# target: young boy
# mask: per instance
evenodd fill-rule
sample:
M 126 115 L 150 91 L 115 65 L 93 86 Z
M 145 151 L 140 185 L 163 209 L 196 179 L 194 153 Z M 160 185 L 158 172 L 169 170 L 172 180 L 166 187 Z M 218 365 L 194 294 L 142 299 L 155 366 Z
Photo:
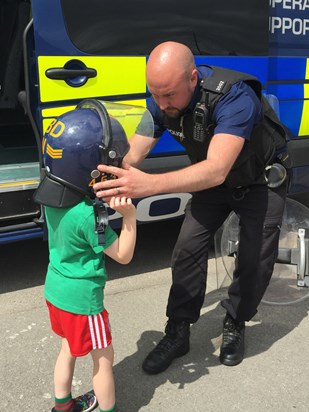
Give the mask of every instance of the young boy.
M 93 360 L 93 388 L 101 411 L 115 411 L 115 392 L 112 368 L 113 360 L 113 352 L 112 341 L 107 312 L 103 305 L 103 293 L 106 280 L 106 276 L 103 253 L 120 263 L 124 264 L 129 263 L 133 255 L 136 235 L 136 210 L 130 199 L 123 198 L 111 198 L 110 207 L 121 214 L 123 218 L 122 229 L 119 238 L 113 230 L 108 226 L 105 233 L 106 243 L 104 247 L 98 245 L 97 234 L 93 231 L 94 221 L 92 204 L 86 199 L 77 205 L 69 209 L 45 208 L 45 215 L 48 228 L 50 259 L 45 286 L 45 296 L 49 310 L 52 330 L 62 338 L 61 349 L 54 369 L 55 403 L 54 411 L 91 411 L 96 405 L 94 396 L 82 397 L 84 402 L 83 409 L 77 409 L 77 402 L 81 403 L 81 399 L 73 400 L 71 394 L 71 387 L 76 358 L 90 353 Z
M 133 256 L 136 239 L 136 210 L 130 199 L 120 195 L 110 199 L 109 207 L 122 215 L 122 226 L 119 237 L 108 224 L 108 219 L 104 204 L 96 201 L 92 189 L 95 179 L 102 177 L 95 168 L 104 154 L 108 160 L 108 152 L 120 164 L 128 146 L 124 132 L 120 125 L 113 120 L 105 123 L 106 113 L 100 113 L 100 107 L 95 103 L 93 108 L 78 108 L 61 116 L 48 128 L 43 141 L 43 157 L 45 168 L 45 175 L 34 197 L 37 202 L 43 204 L 48 232 L 49 252 L 49 260 L 44 292 L 48 308 L 52 330 L 61 337 L 61 349 L 55 364 L 54 375 L 55 405 L 52 412 L 90 412 L 99 405 L 100 412 L 116 412 L 115 388 L 112 368 L 114 355 L 107 311 L 103 302 L 105 284 L 107 279 L 104 258 L 105 254 L 123 265 L 129 263 Z M 93 361 L 93 383 L 94 395 L 90 392 L 73 399 L 71 392 L 73 376 L 76 358 L 90 353 Z M 108 133 L 108 142 L 103 141 Z M 107 154 L 101 153 L 103 147 Z M 107 146 L 113 144 L 112 150 Z

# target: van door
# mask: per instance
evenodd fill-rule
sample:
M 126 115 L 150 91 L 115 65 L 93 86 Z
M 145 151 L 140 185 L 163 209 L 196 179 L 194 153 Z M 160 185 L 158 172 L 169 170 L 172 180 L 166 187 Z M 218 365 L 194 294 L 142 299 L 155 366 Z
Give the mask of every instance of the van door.
M 174 13 L 175 3 L 164 0 L 158 0 L 149 14 L 148 6 L 138 1 L 130 2 L 123 0 L 115 2 L 92 0 L 44 0 L 32 0 L 35 52 L 35 57 L 37 68 L 37 110 L 34 114 L 40 136 L 55 116 L 74 107 L 81 100 L 89 97 L 107 100 L 127 102 L 142 105 L 146 105 L 147 91 L 145 74 L 148 55 L 157 44 L 163 41 L 172 40 L 182 42 L 189 46 L 197 57 L 197 64 L 213 63 L 206 59 L 211 55 L 219 55 L 236 68 L 242 65 L 236 55 L 250 56 L 246 61 L 252 72 L 266 80 L 268 40 L 268 0 L 252 0 L 249 5 L 242 0 L 237 0 L 241 13 L 234 13 L 238 6 L 226 0 L 220 0 L 218 7 L 214 8 L 212 0 L 199 1 L 188 10 L 187 2 L 183 0 L 177 2 L 177 13 Z M 190 163 L 183 148 L 167 131 L 164 136 L 155 147 L 141 167 L 146 171 L 161 172 L 183 167 Z M 167 194 L 141 200 L 137 208 L 139 222 L 166 219 L 183 215 L 183 206 L 188 198 L 188 194 Z M 227 24 L 238 28 L 227 37 L 224 33 Z M 246 17 L 249 13 L 255 17 L 249 22 Z M 253 23 L 255 30 L 250 30 Z
M 25 84 L 23 65 L 23 33 L 31 19 L 31 7 L 30 0 L 0 1 L 0 143 L 0 244 L 13 240 L 41 236 L 41 230 L 34 221 L 40 214 L 40 208 L 32 200 L 33 191 L 38 185 L 40 173 L 38 147 L 30 121 L 21 102 L 24 96 Z

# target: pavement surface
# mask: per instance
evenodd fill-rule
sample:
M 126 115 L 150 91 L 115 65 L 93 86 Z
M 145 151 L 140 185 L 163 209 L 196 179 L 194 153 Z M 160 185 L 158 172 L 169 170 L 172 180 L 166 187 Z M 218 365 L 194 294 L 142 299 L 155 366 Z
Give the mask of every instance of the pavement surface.
M 168 267 L 131 275 L 112 278 L 107 282 L 105 303 L 110 315 L 115 353 L 114 370 L 117 394 L 117 402 L 121 412 L 135 412 L 139 411 L 160 412 L 168 411 L 177 412 L 224 412 L 228 411 L 271 412 L 309 411 L 309 371 L 308 352 L 309 320 L 308 316 L 309 300 L 305 299 L 291 305 L 270 305 L 262 303 L 256 316 L 246 326 L 246 356 L 243 362 L 235 367 L 228 367 L 220 364 L 218 359 L 224 313 L 219 301 L 226 296 L 226 278 L 219 279 L 216 275 L 215 259 L 210 260 L 208 288 L 199 321 L 191 327 L 191 351 L 185 356 L 174 361 L 168 370 L 156 376 L 146 375 L 141 368 L 142 360 L 161 338 L 166 320 L 165 309 L 170 283 L 170 271 Z M 53 405 L 53 365 L 59 349 L 59 340 L 51 331 L 44 301 L 42 284 L 11 290 L 2 283 L 4 293 L 0 294 L 0 319 L 1 341 L 0 364 L 0 411 L 48 412 Z M 91 378 L 92 370 L 91 358 L 87 356 L 78 360 L 73 380 L 73 397 L 92 388 Z

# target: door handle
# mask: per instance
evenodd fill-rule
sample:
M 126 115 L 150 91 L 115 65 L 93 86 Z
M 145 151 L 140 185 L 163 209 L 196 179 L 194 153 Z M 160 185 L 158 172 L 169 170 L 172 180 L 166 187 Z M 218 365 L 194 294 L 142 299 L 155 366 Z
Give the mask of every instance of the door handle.
M 58 80 L 66 80 L 71 79 L 82 76 L 87 78 L 91 78 L 96 77 L 97 73 L 96 69 L 91 68 L 79 69 L 54 68 L 51 68 L 46 70 L 45 74 L 49 79 Z

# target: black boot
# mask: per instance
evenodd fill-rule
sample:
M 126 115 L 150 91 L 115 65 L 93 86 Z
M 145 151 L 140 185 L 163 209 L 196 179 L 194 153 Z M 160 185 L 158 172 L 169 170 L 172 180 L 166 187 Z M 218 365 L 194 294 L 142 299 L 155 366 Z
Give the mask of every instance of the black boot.
M 142 365 L 143 370 L 150 374 L 156 374 L 162 372 L 167 369 L 172 362 L 174 358 L 180 357 L 189 352 L 190 348 L 189 338 L 190 336 L 190 323 L 185 321 L 177 322 L 172 320 L 168 320 L 165 330 L 166 335 L 162 338 L 158 344 L 147 356 Z
M 220 350 L 220 356 L 219 358 L 221 363 L 228 366 L 234 366 L 242 362 L 244 355 L 245 346 L 244 342 L 245 334 L 245 322 L 238 322 L 233 319 L 229 314 L 226 314 L 223 324 L 223 341 Z

